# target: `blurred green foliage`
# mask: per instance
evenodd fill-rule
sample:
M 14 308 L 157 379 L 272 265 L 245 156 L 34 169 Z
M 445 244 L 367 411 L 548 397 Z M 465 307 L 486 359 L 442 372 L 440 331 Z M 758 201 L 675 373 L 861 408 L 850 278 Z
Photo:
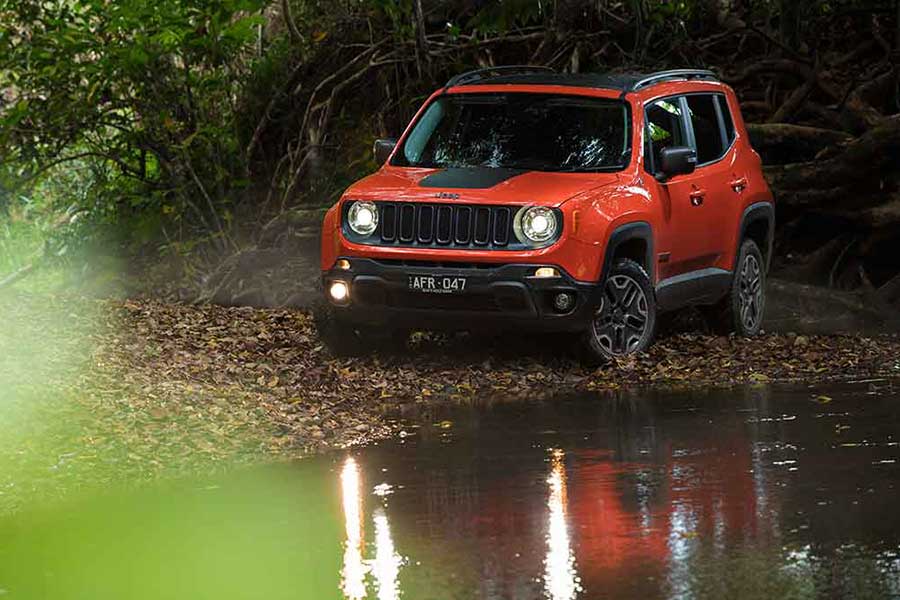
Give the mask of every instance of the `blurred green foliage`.
M 0 590 L 12 598 L 57 600 L 91 598 L 99 600 L 176 598 L 207 599 L 296 599 L 323 600 L 340 597 L 339 579 L 341 554 L 340 506 L 332 476 L 324 463 L 305 463 L 215 479 L 183 480 L 158 488 L 129 493 L 111 493 L 21 513 L 12 518 L 0 518 Z
M 287 439 L 276 429 L 265 407 L 253 393 L 228 385 L 213 387 L 172 378 L 151 384 L 132 365 L 161 352 L 160 347 L 112 349 L 126 333 L 119 318 L 121 303 L 17 290 L 0 294 L 0 470 L 0 515 L 90 491 L 138 486 L 160 479 L 204 476 L 273 459 Z M 126 351 L 131 353 L 124 363 L 121 357 Z

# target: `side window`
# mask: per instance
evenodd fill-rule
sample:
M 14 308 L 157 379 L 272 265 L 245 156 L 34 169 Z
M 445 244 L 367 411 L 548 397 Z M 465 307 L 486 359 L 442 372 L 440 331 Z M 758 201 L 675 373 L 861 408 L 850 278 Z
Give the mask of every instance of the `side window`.
M 679 100 L 676 98 L 657 101 L 648 108 L 646 112 L 647 131 L 646 135 L 649 145 L 649 155 L 652 159 L 651 172 L 655 172 L 659 170 L 661 163 L 661 153 L 664 148 L 675 146 L 688 146 L 681 107 Z
M 735 138 L 735 129 L 733 119 L 725 96 L 717 95 L 716 98 L 719 104 L 724 124 L 726 143 L 729 147 Z
M 716 100 L 714 95 L 700 94 L 686 96 L 696 143 L 697 163 L 701 165 L 715 161 L 722 157 L 724 153 L 723 137 L 719 124 L 717 109 L 715 104 Z

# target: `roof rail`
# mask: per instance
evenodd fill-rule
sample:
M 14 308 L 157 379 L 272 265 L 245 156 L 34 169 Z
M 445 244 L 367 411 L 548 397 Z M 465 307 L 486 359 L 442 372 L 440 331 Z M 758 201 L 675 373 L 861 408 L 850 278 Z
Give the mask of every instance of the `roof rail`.
M 445 88 L 466 84 L 496 76 L 519 74 L 528 74 L 555 73 L 553 68 L 541 66 L 515 65 L 509 66 L 500 66 L 484 68 L 463 73 L 455 76 L 448 81 Z
M 682 79 L 690 80 L 694 79 L 719 80 L 714 72 L 709 70 L 693 69 L 677 69 L 658 72 L 642 77 L 636 81 L 629 87 L 628 92 L 633 92 L 655 84 L 667 81 Z

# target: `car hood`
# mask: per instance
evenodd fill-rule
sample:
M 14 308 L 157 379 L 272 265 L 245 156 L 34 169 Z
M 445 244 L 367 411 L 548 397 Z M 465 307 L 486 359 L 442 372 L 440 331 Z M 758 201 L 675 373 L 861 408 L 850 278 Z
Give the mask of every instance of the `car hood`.
M 437 202 L 444 201 L 453 201 L 477 204 L 529 205 L 534 204 L 556 207 L 573 197 L 588 191 L 613 184 L 619 181 L 619 175 L 615 173 L 562 173 L 491 168 L 426 169 L 386 167 L 378 172 L 357 182 L 347 190 L 344 197 L 352 199 Z

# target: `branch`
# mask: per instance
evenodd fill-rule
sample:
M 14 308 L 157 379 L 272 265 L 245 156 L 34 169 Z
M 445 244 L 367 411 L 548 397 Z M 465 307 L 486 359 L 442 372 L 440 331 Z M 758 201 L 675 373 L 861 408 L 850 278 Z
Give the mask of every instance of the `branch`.
M 36 179 L 49 170 L 61 164 L 94 156 L 101 156 L 94 152 L 84 152 L 54 160 L 41 166 L 35 171 L 22 180 L 21 184 L 26 184 Z
M 218 216 L 217 211 L 211 197 L 210 196 L 205 187 L 197 175 L 188 157 L 184 156 L 185 164 L 195 184 L 199 189 L 202 195 L 206 201 L 217 228 L 223 239 L 230 242 L 230 240 L 227 235 Z
M 301 124 L 299 131 L 300 137 L 304 136 L 314 107 L 317 94 L 326 86 L 333 81 L 341 76 L 361 60 L 373 53 L 388 40 L 385 39 L 364 51 L 329 76 L 322 80 L 314 89 L 310 96 Z
M 284 19 L 290 34 L 291 39 L 294 44 L 299 44 L 303 43 L 304 39 L 293 18 L 290 6 L 290 0 L 282 0 L 281 5 Z
M 295 68 L 288 80 L 286 85 L 280 90 L 273 94 L 264 111 L 255 129 L 251 139 L 244 153 L 249 171 L 249 164 L 255 150 L 260 141 L 271 118 L 271 114 L 277 103 L 285 93 L 286 89 L 292 87 L 296 77 L 305 65 L 301 62 Z
M 31 263 L 26 265 L 0 281 L 0 290 L 13 285 L 13 284 L 22 279 L 31 273 L 36 269 L 36 263 Z
M 814 67 L 811 71 L 806 81 L 792 92 L 788 96 L 783 103 L 773 115 L 768 119 L 768 123 L 779 123 L 786 122 L 801 106 L 816 86 L 818 81 L 818 69 Z

